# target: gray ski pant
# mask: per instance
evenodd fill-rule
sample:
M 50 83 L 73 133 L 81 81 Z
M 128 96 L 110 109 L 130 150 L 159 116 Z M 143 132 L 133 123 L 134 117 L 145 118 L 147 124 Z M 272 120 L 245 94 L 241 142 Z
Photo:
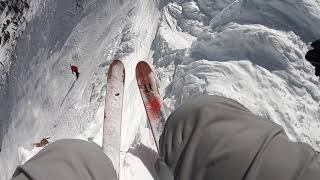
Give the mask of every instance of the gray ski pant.
M 187 102 L 173 112 L 168 119 L 160 140 L 160 158 L 156 167 L 159 174 L 159 180 L 212 180 L 216 179 L 225 180 L 296 180 L 300 179 L 313 180 L 320 180 L 320 159 L 318 153 L 307 144 L 291 142 L 281 127 L 270 121 L 264 120 L 253 114 L 241 104 L 227 98 L 216 96 L 202 96 Z M 96 144 L 78 140 L 59 140 L 47 146 L 22 166 L 18 167 L 14 175 L 14 180 L 24 180 L 28 179 L 43 180 L 59 179 L 64 180 L 116 180 L 116 174 L 110 160 Z

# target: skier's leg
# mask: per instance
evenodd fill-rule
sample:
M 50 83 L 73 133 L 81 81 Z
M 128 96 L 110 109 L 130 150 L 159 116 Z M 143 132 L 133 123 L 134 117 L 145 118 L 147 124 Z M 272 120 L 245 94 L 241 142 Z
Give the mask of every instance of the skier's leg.
M 77 70 L 76 75 L 77 80 L 79 78 L 79 74 L 80 74 Z
M 14 177 L 18 178 L 23 179 L 22 177 L 29 177 L 27 179 L 49 179 L 72 180 L 84 179 L 93 180 L 101 179 L 110 180 L 116 180 L 116 174 L 114 169 L 112 163 L 109 158 L 105 155 L 100 147 L 93 143 L 81 140 L 72 139 L 67 139 L 65 140 L 59 140 L 49 145 L 44 148 L 37 154 L 23 165 L 17 168 Z
M 253 114 L 242 105 L 230 99 L 217 96 L 203 96 L 187 102 L 172 113 L 168 119 L 160 139 L 160 155 L 162 160 L 158 162 L 159 173 L 160 179 L 166 179 L 185 180 L 226 179 L 257 179 L 261 180 L 280 179 L 296 179 L 298 174 L 302 177 L 309 177 L 301 179 L 317 179 L 320 175 L 320 159 L 318 154 L 310 147 L 304 144 L 290 142 L 286 135 L 281 127 L 270 121 L 266 121 Z

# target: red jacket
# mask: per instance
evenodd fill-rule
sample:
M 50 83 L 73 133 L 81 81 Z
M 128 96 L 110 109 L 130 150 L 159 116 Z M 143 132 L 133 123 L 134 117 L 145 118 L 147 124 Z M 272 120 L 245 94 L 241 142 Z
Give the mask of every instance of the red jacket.
M 78 71 L 78 70 L 77 66 L 71 65 L 71 69 L 73 74 L 74 72 L 77 73 Z

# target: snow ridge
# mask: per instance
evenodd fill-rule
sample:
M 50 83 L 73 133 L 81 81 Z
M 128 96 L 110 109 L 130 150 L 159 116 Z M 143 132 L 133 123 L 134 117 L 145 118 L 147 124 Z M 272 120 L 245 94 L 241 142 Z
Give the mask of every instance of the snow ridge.
M 319 2 L 314 0 L 296 1 L 280 1 L 245 0 L 225 1 L 216 0 L 212 1 L 202 0 L 185 2 L 178 0 L 169 4 L 164 8 L 162 18 L 154 45 L 155 53 L 153 57 L 156 65 L 160 82 L 167 88 L 163 88 L 165 100 L 172 110 L 189 98 L 203 94 L 222 95 L 238 101 L 246 106 L 252 111 L 268 120 L 272 120 L 284 127 L 291 139 L 309 143 L 316 149 L 320 149 L 320 135 L 318 130 L 320 126 L 319 89 L 319 81 L 314 75 L 314 68 L 303 59 L 308 47 L 309 41 L 316 39 L 320 35 L 318 29 L 320 21 L 318 14 L 319 8 Z M 193 35 L 183 47 L 171 40 L 174 36 L 186 41 L 184 34 Z M 187 24 L 193 24 L 192 28 Z

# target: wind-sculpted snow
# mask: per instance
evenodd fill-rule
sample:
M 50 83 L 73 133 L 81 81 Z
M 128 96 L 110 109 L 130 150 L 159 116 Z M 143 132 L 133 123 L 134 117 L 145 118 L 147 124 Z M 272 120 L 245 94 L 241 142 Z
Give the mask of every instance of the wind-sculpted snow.
M 190 2 L 177 1 L 166 6 L 163 11 L 163 19 L 160 24 L 154 48 L 156 51 L 154 55 L 154 61 L 158 68 L 158 76 L 161 83 L 167 85 L 164 91 L 165 102 L 173 109 L 191 97 L 206 94 L 222 95 L 236 100 L 245 105 L 252 111 L 268 120 L 272 120 L 282 125 L 291 139 L 310 143 L 315 149 L 320 149 L 320 110 L 319 106 L 320 94 L 319 90 L 320 86 L 319 79 L 314 76 L 314 68 L 304 58 L 309 42 L 319 37 L 320 20 L 318 15 L 320 8 L 318 1 L 264 1 L 260 0 L 228 1 L 213 1 L 199 0 Z M 186 34 L 191 34 L 194 38 L 188 38 L 188 43 L 178 46 L 179 42 L 171 41 L 172 37 L 179 38 L 186 42 Z M 196 22 L 192 29 L 183 22 L 192 22 Z
M 316 142 L 320 135 L 316 130 L 320 124 L 316 120 L 313 124 L 306 127 L 313 130 L 309 132 L 309 136 L 316 138 L 312 140 L 303 136 L 307 132 L 299 132 L 304 123 L 303 119 L 308 120 L 312 120 L 319 117 L 319 110 L 318 103 L 320 96 L 318 79 L 312 76 L 312 66 L 305 61 L 300 60 L 303 55 L 305 48 L 295 35 L 274 31 L 269 32 L 267 28 L 263 27 L 253 27 L 246 25 L 231 24 L 216 34 L 210 32 L 204 36 L 199 38 L 193 45 L 190 51 L 190 55 L 181 63 L 187 65 L 178 65 L 175 75 L 175 80 L 171 86 L 170 92 L 175 99 L 177 104 L 181 104 L 185 100 L 193 96 L 204 94 L 217 94 L 232 98 L 240 102 L 256 113 L 283 125 L 292 138 L 298 138 L 316 146 Z
M 215 31 L 203 33 L 192 46 L 190 58 L 199 59 L 204 59 L 212 61 L 214 60 L 225 61 L 236 59 L 249 59 L 251 62 L 271 71 L 286 70 L 291 66 L 296 66 L 300 65 L 301 70 L 310 71 L 311 67 L 306 61 L 302 61 L 307 47 L 302 43 L 296 35 L 290 32 L 284 32 L 271 29 L 261 25 L 242 25 L 231 23 L 215 29 Z
M 211 28 L 214 29 L 214 28 L 230 22 L 236 22 L 242 24 L 261 24 L 273 29 L 278 29 L 288 31 L 292 31 L 296 34 L 300 36 L 304 41 L 311 41 L 317 38 L 319 38 L 320 34 L 319 30 L 320 24 L 320 2 L 316 0 L 283 0 L 279 1 L 273 0 L 274 1 L 256 0 L 236 0 L 213 18 L 211 21 Z
M 197 1 L 199 5 L 199 9 L 203 10 L 203 12 L 211 18 L 215 16 L 219 13 L 226 7 L 231 3 L 235 1 L 236 0 L 199 0 Z

